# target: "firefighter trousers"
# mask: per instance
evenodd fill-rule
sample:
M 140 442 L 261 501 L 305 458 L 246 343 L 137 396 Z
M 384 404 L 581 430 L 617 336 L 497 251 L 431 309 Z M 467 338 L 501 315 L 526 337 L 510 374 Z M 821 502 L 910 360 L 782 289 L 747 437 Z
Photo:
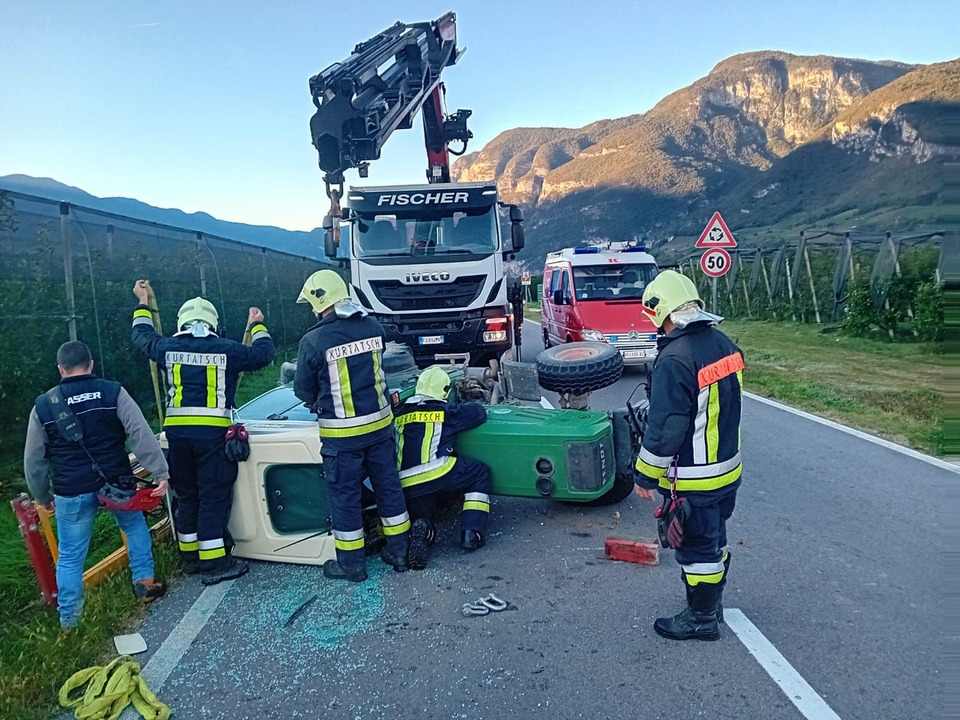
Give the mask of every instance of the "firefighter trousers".
M 720 587 L 724 584 L 729 553 L 727 541 L 726 522 L 732 516 L 736 502 L 738 483 L 727 488 L 709 492 L 681 493 L 690 503 L 690 514 L 684 526 L 684 537 L 682 546 L 676 550 L 676 560 L 680 564 L 685 585 L 691 589 L 702 583 Z
M 467 458 L 458 457 L 450 471 L 436 479 L 405 486 L 404 491 L 411 516 L 414 520 L 422 518 L 432 521 L 437 504 L 443 496 L 456 495 L 463 495 L 461 518 L 462 530 L 473 530 L 485 536 L 489 516 L 490 498 L 489 494 L 492 486 L 491 470 L 485 463 Z
M 177 496 L 176 529 L 181 553 L 187 561 L 199 559 L 201 572 L 216 572 L 229 564 L 229 534 L 227 530 L 232 505 L 233 489 L 238 473 L 238 464 L 226 458 L 223 437 L 197 439 L 189 438 L 169 438 L 170 483 Z
M 392 435 L 386 439 L 364 448 L 340 450 L 334 455 L 323 454 L 323 464 L 330 502 L 337 558 L 339 566 L 350 573 L 365 568 L 364 529 L 361 504 L 363 479 L 369 476 L 376 499 L 387 550 L 393 557 L 406 559 L 410 523 L 397 469 L 395 440 Z

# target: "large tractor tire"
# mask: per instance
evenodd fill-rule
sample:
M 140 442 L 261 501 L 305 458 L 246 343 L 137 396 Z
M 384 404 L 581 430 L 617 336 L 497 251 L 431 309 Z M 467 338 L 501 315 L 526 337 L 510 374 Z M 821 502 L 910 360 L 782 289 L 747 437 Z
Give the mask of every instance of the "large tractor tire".
M 633 479 L 629 475 L 618 473 L 614 483 L 610 490 L 600 497 L 588 502 L 580 503 L 583 507 L 594 507 L 607 506 L 619 503 L 628 497 L 634 491 L 635 485 Z
M 560 393 L 582 394 L 602 389 L 615 383 L 623 375 L 623 358 L 617 349 L 605 343 L 595 342 L 574 342 L 546 349 L 537 356 L 536 361 L 539 385 L 547 390 Z

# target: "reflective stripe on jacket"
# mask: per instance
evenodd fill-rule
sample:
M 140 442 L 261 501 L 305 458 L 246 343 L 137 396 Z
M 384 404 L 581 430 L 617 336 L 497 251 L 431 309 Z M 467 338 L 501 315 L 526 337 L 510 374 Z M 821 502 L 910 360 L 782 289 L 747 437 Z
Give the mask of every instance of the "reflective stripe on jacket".
M 358 313 L 344 319 L 332 311 L 311 328 L 300 341 L 294 387 L 295 395 L 316 412 L 324 452 L 363 447 L 390 437 L 393 416 L 388 397 L 386 379 L 382 365 L 385 337 L 383 329 L 375 319 Z
M 402 487 L 408 487 L 444 477 L 454 466 L 457 459 L 452 456 L 455 434 L 482 424 L 486 418 L 486 409 L 478 403 L 472 402 L 453 404 L 432 400 L 418 403 L 407 402 L 399 408 L 395 423 L 397 438 L 398 466 Z
M 652 372 L 648 424 L 635 465 L 638 483 L 647 487 L 658 486 L 665 489 L 670 487 L 667 472 L 673 458 L 677 458 L 677 491 L 714 491 L 739 480 L 741 474 L 740 435 L 743 358 L 742 351 L 724 334 L 711 324 L 700 322 L 672 332 L 659 340 L 659 353 Z

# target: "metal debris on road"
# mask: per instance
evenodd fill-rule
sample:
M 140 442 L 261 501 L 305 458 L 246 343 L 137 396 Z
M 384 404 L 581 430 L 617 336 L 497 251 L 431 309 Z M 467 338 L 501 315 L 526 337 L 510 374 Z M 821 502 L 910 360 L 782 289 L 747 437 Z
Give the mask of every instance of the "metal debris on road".
M 284 624 L 284 627 L 289 627 L 294 621 L 298 617 L 316 600 L 318 596 L 317 594 L 313 594 L 313 595 L 300 604 L 287 619 Z
M 471 603 L 465 603 L 462 608 L 462 614 L 467 617 L 488 615 L 491 612 L 501 612 L 511 607 L 510 603 L 491 593 L 489 595 Z

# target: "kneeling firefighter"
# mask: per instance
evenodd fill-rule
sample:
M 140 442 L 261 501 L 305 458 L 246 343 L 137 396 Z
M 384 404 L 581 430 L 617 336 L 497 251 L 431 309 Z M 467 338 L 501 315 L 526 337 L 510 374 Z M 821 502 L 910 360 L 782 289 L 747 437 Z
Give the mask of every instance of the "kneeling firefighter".
M 410 540 L 409 565 L 412 569 L 425 569 L 427 548 L 433 541 L 435 533 L 432 520 L 438 499 L 447 494 L 463 495 L 461 546 L 471 552 L 485 545 L 492 481 L 490 468 L 482 462 L 452 455 L 455 434 L 477 426 L 486 420 L 486 409 L 477 402 L 447 403 L 452 381 L 440 366 L 432 366 L 421 373 L 416 386 L 416 393 L 398 409 L 395 421 L 398 441 L 398 459 L 401 483 L 413 521 Z
M 162 337 L 154 329 L 146 282 L 139 279 L 132 290 L 140 302 L 133 312 L 133 343 L 166 372 L 168 391 L 164 428 L 169 447 L 171 482 L 178 500 L 175 522 L 183 568 L 187 574 L 201 573 L 203 585 L 211 585 L 243 575 L 249 570 L 248 564 L 231 557 L 232 545 L 227 527 L 232 506 L 233 490 L 238 474 L 238 461 L 227 454 L 227 437 L 239 374 L 263 368 L 273 360 L 275 347 L 265 325 L 263 313 L 256 307 L 249 308 L 248 319 L 252 340 L 250 346 L 217 335 L 219 316 L 213 304 L 200 296 L 186 301 L 178 311 L 176 333 L 171 337 Z
M 370 477 L 386 542 L 380 557 L 398 572 L 406 571 L 408 529 L 410 523 L 398 475 L 392 410 L 388 397 L 382 359 L 386 336 L 381 325 L 350 299 L 344 280 L 332 270 L 321 270 L 308 277 L 297 301 L 308 303 L 319 320 L 300 340 L 294 394 L 317 414 L 323 464 L 332 510 L 333 531 L 337 559 L 328 561 L 323 567 L 325 578 L 361 582 L 366 581 L 365 536 L 361 505 L 362 484 L 365 477 Z
M 648 421 L 634 469 L 638 495 L 652 501 L 654 489 L 659 490 L 664 504 L 657 510 L 663 546 L 675 548 L 687 599 L 687 607 L 674 617 L 656 619 L 654 629 L 661 636 L 672 639 L 716 640 L 719 636 L 718 622 L 723 620 L 721 599 L 731 561 L 725 525 L 733 513 L 741 477 L 740 437 L 743 353 L 716 325 L 722 318 L 706 313 L 694 283 L 684 275 L 670 270 L 661 273 L 645 287 L 642 309 L 659 329 L 658 354 L 651 374 Z

